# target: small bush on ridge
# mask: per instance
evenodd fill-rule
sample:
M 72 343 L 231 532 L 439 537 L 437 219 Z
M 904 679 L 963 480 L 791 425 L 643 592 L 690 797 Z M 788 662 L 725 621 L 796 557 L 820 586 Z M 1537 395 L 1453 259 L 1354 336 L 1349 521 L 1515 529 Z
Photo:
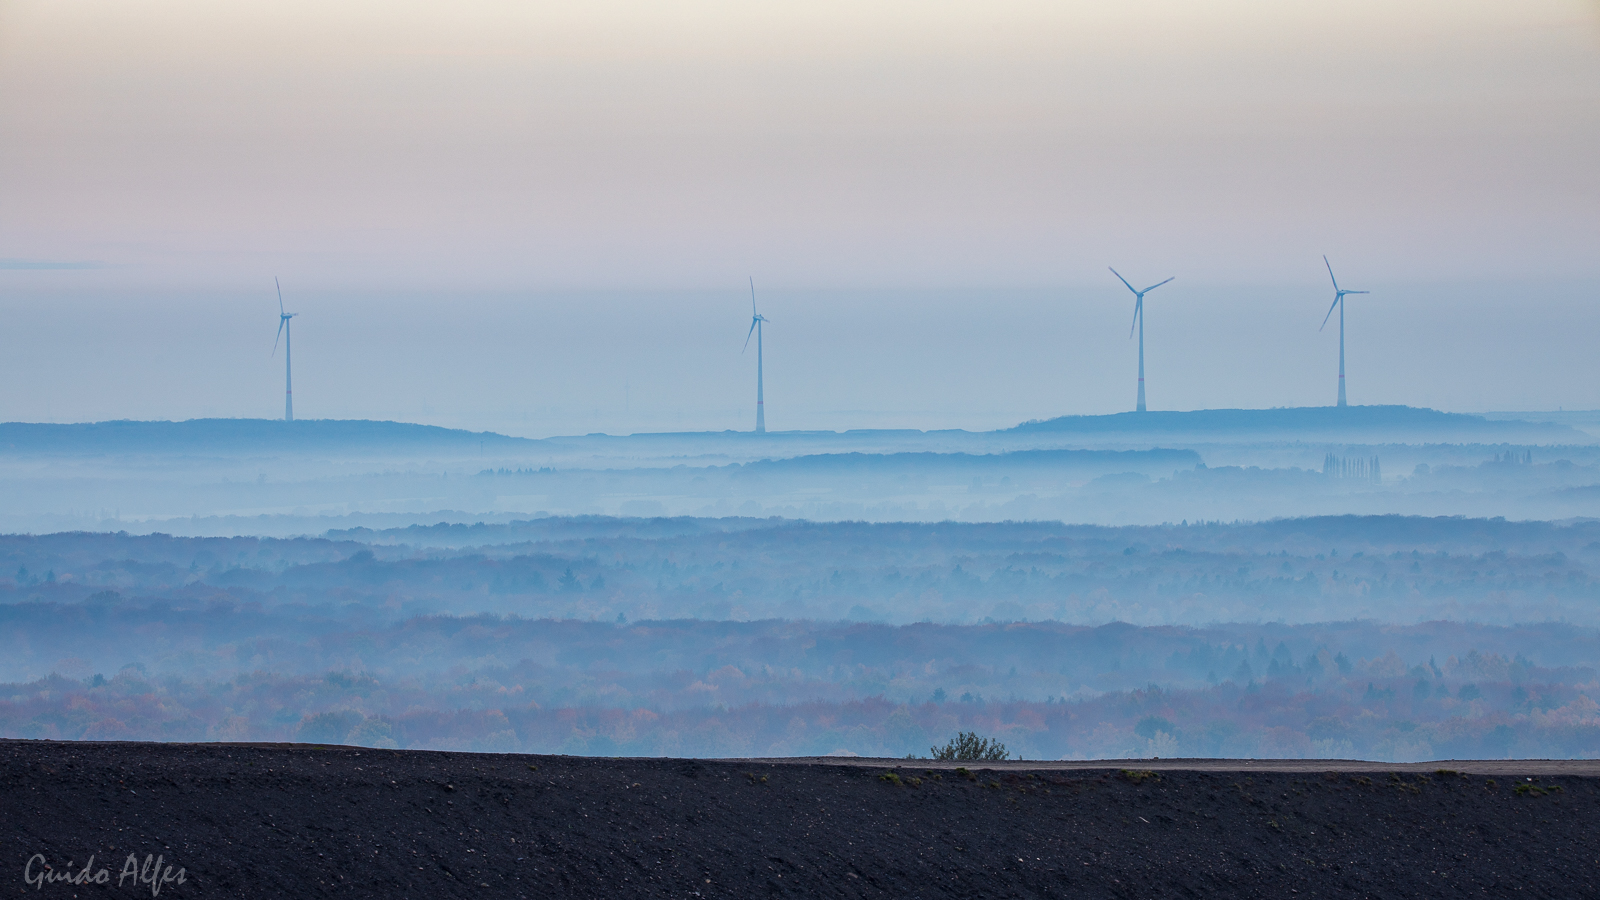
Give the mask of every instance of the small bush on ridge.
M 1009 759 L 1010 755 L 1004 744 L 996 740 L 979 736 L 974 732 L 961 732 L 943 747 L 935 747 L 929 748 L 933 759 L 948 761 L 996 761 Z

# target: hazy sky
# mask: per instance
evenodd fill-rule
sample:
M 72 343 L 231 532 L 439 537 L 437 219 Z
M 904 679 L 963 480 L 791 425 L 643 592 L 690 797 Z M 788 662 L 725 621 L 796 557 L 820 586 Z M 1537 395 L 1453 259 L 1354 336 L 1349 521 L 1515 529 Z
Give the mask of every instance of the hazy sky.
M 0 0 L 0 372 L 0 420 L 279 414 L 282 368 L 267 356 L 275 323 L 271 276 L 282 275 L 297 318 L 297 411 L 303 416 L 379 416 L 536 434 L 671 427 L 747 427 L 752 361 L 737 351 L 749 317 L 741 287 L 750 273 L 768 297 L 771 427 L 972 426 L 1131 407 L 1130 303 L 1106 265 L 1146 282 L 1180 276 L 1150 298 L 1151 408 L 1328 403 L 1338 337 L 1314 330 L 1329 302 L 1319 254 L 1329 253 L 1350 285 L 1377 291 L 1351 302 L 1351 402 L 1410 402 L 1458 409 L 1600 407 L 1594 347 L 1600 330 L 1600 4 L 1575 0 L 1269 3 L 1264 0 L 950 3 L 133 3 Z

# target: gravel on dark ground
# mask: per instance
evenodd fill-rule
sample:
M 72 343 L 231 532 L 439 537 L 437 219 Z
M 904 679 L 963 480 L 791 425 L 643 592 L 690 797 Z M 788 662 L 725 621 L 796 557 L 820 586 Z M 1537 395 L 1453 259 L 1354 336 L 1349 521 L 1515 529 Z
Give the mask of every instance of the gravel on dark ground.
M 0 891 L 9 896 L 685 898 L 822 897 L 1096 898 L 1233 897 L 1600 897 L 1600 781 L 1591 765 L 1491 763 L 1425 767 L 1302 761 L 1267 770 L 1239 761 L 958 764 L 884 760 L 821 761 L 618 759 L 406 751 L 314 746 L 0 741 Z M 57 880 L 82 874 L 92 853 L 92 884 Z

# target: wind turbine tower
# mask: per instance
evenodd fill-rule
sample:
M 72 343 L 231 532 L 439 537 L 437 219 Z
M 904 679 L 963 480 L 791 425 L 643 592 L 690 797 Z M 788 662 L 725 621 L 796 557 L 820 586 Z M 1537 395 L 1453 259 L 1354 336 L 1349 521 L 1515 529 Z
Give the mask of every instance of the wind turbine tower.
M 286 388 L 285 405 L 285 421 L 293 421 L 291 356 L 292 346 L 290 321 L 296 314 L 289 314 L 285 312 L 281 295 L 281 286 L 275 276 L 275 284 L 280 304 L 280 325 L 274 347 L 274 356 L 279 337 L 283 341 L 286 351 L 285 368 L 285 382 Z
M 1138 387 L 1136 411 L 1141 412 L 1146 411 L 1143 330 L 1143 300 L 1146 293 L 1173 280 L 1175 276 L 1141 290 L 1135 289 L 1112 267 L 1113 273 L 1136 297 L 1133 325 L 1130 329 L 1130 338 L 1133 337 L 1134 328 L 1137 328 L 1138 338 Z
M 767 320 L 756 311 L 755 291 L 753 285 L 753 275 L 750 279 L 752 301 L 752 323 L 743 349 L 747 349 L 751 334 L 755 336 L 758 347 L 758 367 L 755 433 L 765 433 L 763 367 L 761 325 Z
M 1324 255 L 1324 261 L 1336 292 L 1335 299 L 1318 331 L 1325 327 L 1335 307 L 1340 311 L 1339 336 L 1339 371 L 1337 407 L 1346 407 L 1345 357 L 1345 323 L 1344 298 L 1350 294 L 1366 294 L 1370 291 L 1345 290 L 1339 287 L 1328 260 Z

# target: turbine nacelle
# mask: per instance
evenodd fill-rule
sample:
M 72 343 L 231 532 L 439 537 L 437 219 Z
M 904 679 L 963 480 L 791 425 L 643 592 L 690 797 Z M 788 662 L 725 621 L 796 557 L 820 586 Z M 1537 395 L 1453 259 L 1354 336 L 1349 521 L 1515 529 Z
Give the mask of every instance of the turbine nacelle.
M 747 349 L 750 338 L 755 332 L 760 324 L 770 320 L 757 312 L 756 307 L 755 294 L 753 284 L 753 277 L 750 277 L 750 283 L 752 302 L 752 323 L 750 329 L 747 333 L 747 338 L 741 353 Z
M 1175 276 L 1141 290 L 1133 288 L 1131 284 L 1113 268 L 1107 267 L 1135 296 L 1136 300 L 1133 323 L 1130 327 L 1130 339 L 1132 338 L 1134 330 L 1142 313 L 1142 302 L 1145 294 L 1174 280 Z
M 1331 313 L 1342 303 L 1346 295 L 1371 293 L 1364 290 L 1350 290 L 1340 288 L 1331 268 L 1331 264 L 1326 256 L 1323 257 L 1336 293 L 1335 299 L 1329 309 L 1321 326 L 1319 326 L 1319 331 L 1324 328 L 1331 317 Z
M 290 314 L 285 312 L 281 294 L 281 287 L 275 275 L 275 284 L 280 305 L 280 324 L 275 341 L 272 354 L 275 358 L 275 353 L 276 347 L 281 339 L 289 320 L 298 314 Z

